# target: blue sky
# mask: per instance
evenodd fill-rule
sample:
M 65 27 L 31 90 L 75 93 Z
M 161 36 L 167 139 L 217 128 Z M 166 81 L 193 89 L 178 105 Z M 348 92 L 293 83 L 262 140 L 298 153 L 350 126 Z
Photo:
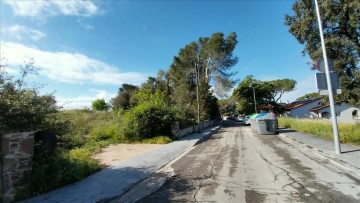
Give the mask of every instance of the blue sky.
M 214 32 L 222 32 L 226 35 L 236 31 L 239 41 L 234 53 L 240 60 L 232 69 L 239 72 L 236 77 L 240 80 L 251 73 L 258 80 L 268 80 L 288 78 L 298 81 L 296 90 L 283 96 L 282 102 L 292 101 L 305 94 L 316 91 L 314 72 L 311 72 L 307 63 L 311 62 L 308 56 L 303 57 L 301 52 L 303 48 L 289 32 L 284 23 L 285 14 L 290 13 L 293 0 L 245 1 L 107 1 L 45 1 L 41 0 L 29 1 L 6 0 L 0 2 L 1 10 L 1 56 L 7 59 L 9 73 L 14 74 L 22 62 L 34 58 L 35 66 L 40 68 L 39 75 L 30 78 L 35 81 L 47 85 L 42 89 L 43 93 L 54 93 L 58 101 L 65 109 L 89 107 L 92 101 L 103 97 L 106 101 L 115 96 L 122 83 L 141 84 L 150 76 L 155 76 L 159 69 L 167 70 L 179 49 L 201 37 L 211 36 Z

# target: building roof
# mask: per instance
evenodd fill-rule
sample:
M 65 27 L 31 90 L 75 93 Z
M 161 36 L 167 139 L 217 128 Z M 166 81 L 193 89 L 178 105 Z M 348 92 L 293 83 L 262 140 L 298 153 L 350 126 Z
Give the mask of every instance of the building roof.
M 310 111 L 315 112 L 319 110 L 323 109 L 327 107 L 329 107 L 329 105 L 320 105 L 322 106 L 317 106 L 310 109 Z
M 315 99 L 312 99 L 297 101 L 287 104 L 283 107 L 285 107 L 285 110 L 290 110 L 300 107 L 309 103 L 311 103 L 318 100 L 322 99 L 323 98 L 319 98 Z
M 265 110 L 272 109 L 275 107 L 273 105 L 269 104 L 264 104 L 262 105 L 261 105 L 257 108 L 260 110 Z

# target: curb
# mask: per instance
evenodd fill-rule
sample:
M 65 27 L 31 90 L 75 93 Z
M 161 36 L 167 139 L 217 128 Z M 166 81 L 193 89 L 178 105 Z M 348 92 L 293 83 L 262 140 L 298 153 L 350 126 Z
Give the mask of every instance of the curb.
M 307 144 L 299 141 L 295 139 L 289 137 L 281 133 L 278 133 L 279 137 L 285 141 L 291 144 L 296 145 L 304 149 L 309 150 L 313 152 L 319 156 L 325 159 L 328 159 L 330 163 L 331 163 L 341 170 L 349 174 L 355 178 L 359 180 L 360 180 L 360 169 L 350 164 L 335 157 L 334 156 L 327 153 L 314 147 Z
M 211 130 L 207 132 L 203 133 L 203 132 L 198 133 L 204 134 L 202 137 L 191 146 L 183 150 L 182 153 L 180 153 L 172 159 L 165 163 L 161 165 L 151 173 L 147 175 L 147 176 L 140 179 L 134 183 L 123 189 L 123 193 L 115 196 L 106 198 L 98 201 L 99 203 L 116 202 L 120 199 L 131 190 L 137 186 L 144 182 L 149 178 L 153 176 L 158 171 L 165 167 L 170 163 L 182 156 L 186 153 L 192 148 L 202 142 L 209 138 L 212 134 L 216 133 L 221 127 L 223 125 L 219 124 L 221 125 L 211 127 Z M 132 200 L 128 200 L 125 202 L 133 202 Z
M 221 130 L 221 125 L 217 125 L 219 126 L 212 127 L 212 129 L 208 132 L 202 134 L 206 134 L 196 142 L 195 143 L 193 146 L 197 145 L 209 138 L 212 134 L 216 133 L 220 128 Z

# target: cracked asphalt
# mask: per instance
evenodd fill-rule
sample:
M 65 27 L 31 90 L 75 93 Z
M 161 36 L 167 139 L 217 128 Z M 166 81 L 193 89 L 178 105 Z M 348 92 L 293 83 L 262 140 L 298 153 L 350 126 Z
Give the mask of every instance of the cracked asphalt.
M 151 183 L 157 187 L 151 189 L 152 193 L 137 202 L 154 202 L 356 202 L 360 202 L 360 181 L 356 178 L 334 166 L 327 160 L 303 148 L 297 147 L 284 141 L 276 135 L 258 135 L 249 127 L 230 121 L 226 121 L 221 129 L 203 142 L 195 146 L 187 153 L 169 165 L 166 170 L 171 171 L 171 175 L 159 172 L 154 176 L 161 176 L 161 184 L 155 184 L 159 178 L 154 178 Z M 151 190 L 147 186 L 139 187 L 139 190 Z M 132 191 L 135 195 L 140 193 Z

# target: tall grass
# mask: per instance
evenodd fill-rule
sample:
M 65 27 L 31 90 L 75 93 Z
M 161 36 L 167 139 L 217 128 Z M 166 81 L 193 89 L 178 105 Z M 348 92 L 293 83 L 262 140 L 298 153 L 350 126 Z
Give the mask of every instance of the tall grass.
M 297 131 L 306 133 L 321 137 L 326 139 L 333 140 L 333 134 L 332 123 L 329 121 L 323 120 L 303 119 L 299 119 L 279 117 L 281 118 L 278 118 L 279 126 L 290 128 Z M 360 146 L 360 124 L 349 124 L 339 123 L 338 128 L 340 140 L 341 143 L 350 143 L 355 145 Z
M 101 170 L 104 166 L 100 164 L 97 160 L 92 157 L 93 154 L 102 151 L 100 150 L 110 144 L 121 143 L 140 143 L 165 144 L 172 141 L 168 136 L 159 136 L 142 140 L 127 140 L 122 134 L 122 114 L 115 112 L 105 112 L 77 110 L 66 111 L 58 112 L 57 119 L 66 124 L 66 129 L 64 134 L 59 136 L 58 145 L 54 155 L 47 157 L 43 157 L 40 155 L 34 157 L 33 172 L 31 178 L 31 182 L 34 195 L 41 194 L 74 182 L 80 180 L 89 175 Z

